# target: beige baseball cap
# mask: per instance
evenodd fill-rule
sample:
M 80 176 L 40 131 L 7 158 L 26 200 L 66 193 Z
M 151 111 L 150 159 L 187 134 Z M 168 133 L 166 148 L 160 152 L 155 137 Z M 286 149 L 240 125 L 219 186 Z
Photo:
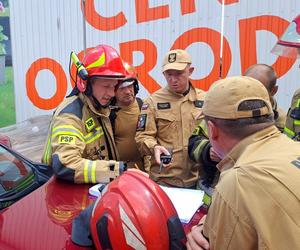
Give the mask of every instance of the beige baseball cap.
M 215 118 L 226 119 L 234 119 L 255 117 L 272 114 L 273 112 L 271 104 L 269 99 L 269 95 L 264 85 L 257 80 L 250 77 L 244 76 L 236 76 L 223 79 L 216 82 L 211 86 L 205 97 L 203 108 L 204 115 L 210 116 Z M 264 102 L 266 106 L 257 109 L 249 110 L 238 110 L 239 106 L 242 102 L 248 100 L 260 100 Z
M 192 63 L 191 57 L 185 50 L 177 49 L 176 50 L 172 50 L 167 53 L 164 58 L 162 66 L 162 72 L 163 72 L 170 69 L 177 70 L 184 70 L 187 65 Z

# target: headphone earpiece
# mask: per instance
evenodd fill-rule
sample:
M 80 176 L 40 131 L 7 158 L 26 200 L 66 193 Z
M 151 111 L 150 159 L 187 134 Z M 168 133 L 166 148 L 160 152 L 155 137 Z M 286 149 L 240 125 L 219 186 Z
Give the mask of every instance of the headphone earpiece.
M 134 93 L 136 96 L 139 91 L 139 85 L 138 80 L 135 80 L 134 85 Z

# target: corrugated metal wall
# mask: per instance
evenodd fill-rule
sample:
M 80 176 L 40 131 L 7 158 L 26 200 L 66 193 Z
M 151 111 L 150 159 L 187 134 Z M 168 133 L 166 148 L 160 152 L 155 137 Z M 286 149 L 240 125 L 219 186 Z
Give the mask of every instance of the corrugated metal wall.
M 219 75 L 219 46 L 221 27 L 221 0 L 205 0 L 201 1 L 191 0 L 110 0 L 106 1 L 94 0 L 86 0 L 86 46 L 91 47 L 103 43 L 109 44 L 120 50 L 125 59 L 131 61 L 131 56 L 134 65 L 138 67 L 142 84 L 139 96 L 144 97 L 157 88 L 166 84 L 161 74 L 160 67 L 164 54 L 173 46 L 178 47 L 185 47 L 192 54 L 195 70 L 192 76 L 197 86 L 207 88 Z M 17 121 L 21 121 L 37 115 L 52 112 L 57 101 L 71 89 L 68 70 L 69 56 L 71 50 L 78 52 L 83 51 L 84 43 L 83 23 L 80 0 L 53 0 L 49 1 L 31 0 L 10 0 L 11 18 L 12 42 Z M 225 6 L 225 26 L 224 30 L 225 40 L 223 66 L 223 76 L 241 74 L 243 67 L 252 61 L 248 58 L 247 51 L 240 52 L 240 48 L 250 51 L 252 44 L 240 47 L 240 41 L 252 43 L 256 40 L 257 62 L 262 63 L 273 64 L 278 58 L 269 52 L 277 40 L 276 34 L 263 30 L 257 31 L 255 40 L 241 38 L 241 28 L 249 23 L 244 20 L 252 18 L 252 26 L 259 26 L 264 24 L 265 16 L 269 22 L 265 25 L 272 30 L 274 25 L 278 25 L 278 29 L 283 28 L 268 16 L 273 16 L 290 21 L 300 12 L 300 1 L 294 0 L 241 0 L 237 0 Z M 294 91 L 298 86 L 298 81 L 300 74 L 296 64 L 279 79 L 279 90 L 278 97 L 279 105 L 287 109 Z M 41 65 L 47 69 L 51 60 L 40 61 L 41 57 L 55 60 L 55 65 L 52 70 L 62 73 L 57 79 L 50 70 L 37 70 Z M 118 15 L 116 19 L 101 19 L 100 16 L 108 18 Z M 66 78 L 68 82 L 68 91 L 64 90 Z M 61 94 L 54 101 L 52 97 L 59 92 Z
M 41 58 L 51 58 L 60 64 L 68 77 L 68 73 L 69 55 L 71 50 L 78 50 L 83 48 L 83 34 L 82 15 L 80 7 L 80 1 L 68 0 L 61 1 L 53 0 L 49 1 L 31 0 L 27 1 L 19 0 L 10 1 L 12 40 L 13 65 L 14 77 L 17 121 L 21 121 L 40 114 L 50 113 L 35 106 L 28 97 L 26 87 L 26 74 L 33 63 Z M 48 70 L 43 70 L 38 73 L 34 84 L 40 97 L 47 99 L 54 95 L 56 89 L 61 87 L 56 85 L 56 80 L 53 74 Z

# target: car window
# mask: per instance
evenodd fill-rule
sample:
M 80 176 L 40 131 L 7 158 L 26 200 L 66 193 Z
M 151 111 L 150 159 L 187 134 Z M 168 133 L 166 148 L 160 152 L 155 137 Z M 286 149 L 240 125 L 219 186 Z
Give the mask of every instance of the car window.
M 23 162 L 18 159 L 4 148 L 0 147 L 0 195 L 10 190 L 15 189 L 22 188 L 23 185 L 33 180 L 34 176 L 34 175 L 31 168 L 25 163 L 27 162 Z

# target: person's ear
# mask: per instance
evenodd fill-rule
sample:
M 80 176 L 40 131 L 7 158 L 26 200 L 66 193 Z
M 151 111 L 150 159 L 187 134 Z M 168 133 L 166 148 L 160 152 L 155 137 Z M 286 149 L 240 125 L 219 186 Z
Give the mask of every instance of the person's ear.
M 194 69 L 194 67 L 189 67 L 189 76 L 193 73 Z
M 207 123 L 209 138 L 211 140 L 215 140 L 217 139 L 219 135 L 219 131 L 218 129 L 212 121 L 208 121 Z
M 278 87 L 276 84 L 272 89 L 270 93 L 271 96 L 273 96 L 277 93 L 278 89 Z

